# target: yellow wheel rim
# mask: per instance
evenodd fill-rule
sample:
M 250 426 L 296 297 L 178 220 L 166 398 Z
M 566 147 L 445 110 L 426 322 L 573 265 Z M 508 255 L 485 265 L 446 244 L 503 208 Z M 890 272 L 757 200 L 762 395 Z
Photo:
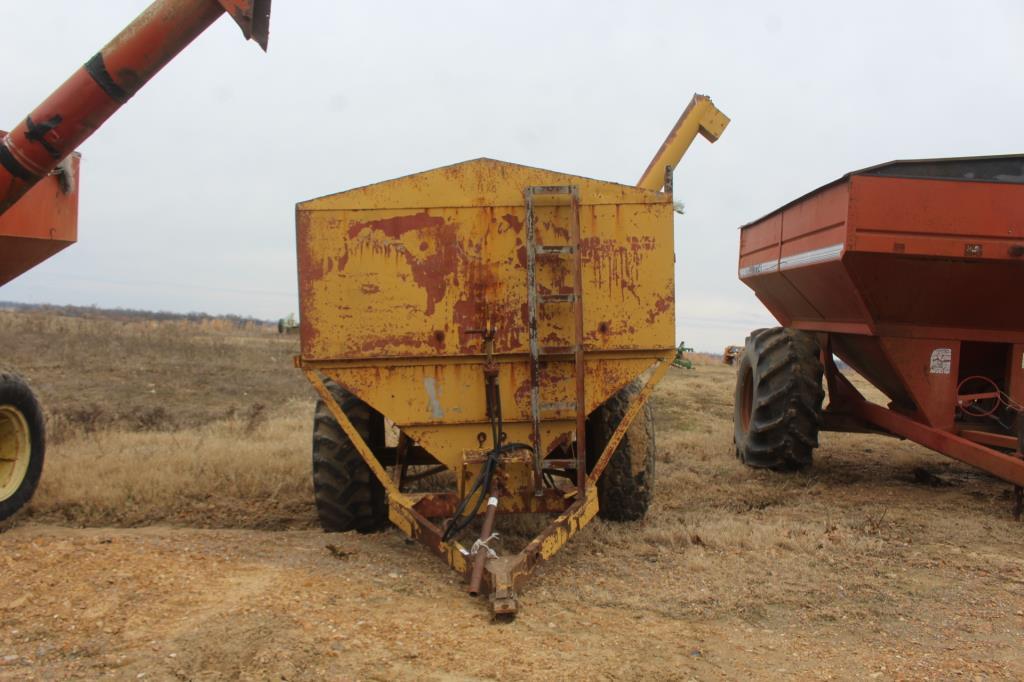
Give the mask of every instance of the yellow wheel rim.
M 6 500 L 16 493 L 26 477 L 31 456 L 31 434 L 28 423 L 21 411 L 10 405 L 0 405 L 0 501 Z

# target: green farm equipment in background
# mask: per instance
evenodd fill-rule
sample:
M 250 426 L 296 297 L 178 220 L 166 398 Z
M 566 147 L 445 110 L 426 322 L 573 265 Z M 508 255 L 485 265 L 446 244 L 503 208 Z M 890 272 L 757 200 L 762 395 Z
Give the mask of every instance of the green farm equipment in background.
M 672 363 L 672 366 L 684 369 L 694 369 L 694 366 L 691 360 L 684 356 L 685 354 L 694 352 L 694 348 L 686 346 L 685 341 L 681 341 L 676 350 L 676 355 Z

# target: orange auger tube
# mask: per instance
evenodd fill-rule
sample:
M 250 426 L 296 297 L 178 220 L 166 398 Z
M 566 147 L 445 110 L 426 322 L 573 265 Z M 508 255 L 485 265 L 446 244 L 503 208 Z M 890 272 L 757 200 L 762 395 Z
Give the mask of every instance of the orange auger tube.
M 269 28 L 270 0 L 157 0 L 99 52 L 90 59 L 0 141 L 0 214 L 2 214 L 94 132 L 161 69 L 225 12 L 229 13 L 242 29 L 244 37 L 255 41 L 266 50 Z

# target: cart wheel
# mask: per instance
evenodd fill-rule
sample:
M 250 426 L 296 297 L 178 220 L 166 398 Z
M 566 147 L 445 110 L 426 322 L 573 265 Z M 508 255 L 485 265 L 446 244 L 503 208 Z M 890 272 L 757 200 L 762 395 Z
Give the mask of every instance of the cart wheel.
M 748 466 L 783 471 L 796 470 L 811 466 L 813 449 L 817 447 L 821 405 L 824 397 L 822 386 L 823 368 L 820 359 L 820 349 L 814 337 L 803 332 L 786 328 L 772 328 L 753 331 L 747 339 L 738 369 L 734 406 L 734 438 L 737 456 Z
M 653 413 L 650 402 L 646 402 L 627 430 L 597 483 L 600 517 L 607 520 L 623 522 L 641 520 L 645 515 L 652 500 L 655 477 L 655 459 L 656 451 Z M 639 391 L 637 385 L 633 384 L 622 389 L 594 411 L 587 419 L 586 445 L 588 466 L 593 467 Z
M 25 382 L 15 374 L 0 372 L 0 521 L 10 517 L 29 501 L 34 493 L 40 479 L 45 451 L 45 435 L 42 411 L 34 395 Z
M 327 532 L 343 532 L 355 530 L 361 533 L 375 532 L 388 527 L 388 517 L 385 490 L 322 400 L 318 400 L 315 408 L 312 451 L 313 477 L 315 502 L 321 527 Z M 366 404 L 333 382 L 327 380 L 326 385 L 343 411 L 368 444 L 374 445 L 371 433 L 375 424 L 384 425 L 379 415 Z

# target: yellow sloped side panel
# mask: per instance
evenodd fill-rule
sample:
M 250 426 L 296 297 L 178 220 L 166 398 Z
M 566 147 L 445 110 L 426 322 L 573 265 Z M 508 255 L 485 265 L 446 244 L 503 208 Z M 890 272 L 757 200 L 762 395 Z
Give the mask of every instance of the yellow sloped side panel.
M 525 187 L 570 184 L 578 187 L 587 413 L 675 347 L 673 210 L 670 195 L 481 159 L 304 203 L 297 212 L 302 356 L 417 438 L 437 457 L 454 463 L 462 451 L 477 447 L 476 434 L 486 430 L 482 329 L 495 329 L 493 351 L 498 360 L 503 408 L 509 433 L 529 435 L 530 383 Z M 544 361 L 540 369 L 541 402 L 559 407 L 544 414 L 544 450 L 570 436 L 574 428 L 575 375 L 565 355 Z M 538 244 L 552 246 L 569 244 L 573 212 L 566 195 L 539 197 L 534 206 Z M 572 304 L 551 300 L 540 305 L 537 326 L 540 347 L 564 349 L 574 344 L 575 322 Z M 550 254 L 538 260 L 537 277 L 539 294 L 567 294 L 573 291 L 572 257 Z
M 476 437 L 479 432 L 490 433 L 486 411 L 483 366 L 480 362 L 465 363 L 450 361 L 444 364 L 417 364 L 413 365 L 333 368 L 323 370 L 327 375 L 420 441 L 421 445 L 443 462 L 457 462 L 464 450 L 479 447 Z M 524 361 L 499 363 L 499 381 L 505 429 L 511 440 L 529 441 L 529 364 Z M 652 365 L 653 358 L 613 359 L 594 359 L 586 361 L 586 410 L 588 414 Z M 540 376 L 545 401 L 564 403 L 574 401 L 574 375 L 571 363 L 549 363 Z M 575 427 L 574 414 L 571 410 L 550 413 L 544 423 L 543 441 L 549 448 L 561 440 L 567 443 Z
M 298 210 L 343 210 L 372 208 L 444 208 L 474 206 L 502 206 L 522 204 L 522 189 L 529 185 L 577 185 L 580 189 L 585 204 L 670 203 L 669 195 L 635 187 L 489 159 L 476 159 L 306 201 L 298 205 Z

